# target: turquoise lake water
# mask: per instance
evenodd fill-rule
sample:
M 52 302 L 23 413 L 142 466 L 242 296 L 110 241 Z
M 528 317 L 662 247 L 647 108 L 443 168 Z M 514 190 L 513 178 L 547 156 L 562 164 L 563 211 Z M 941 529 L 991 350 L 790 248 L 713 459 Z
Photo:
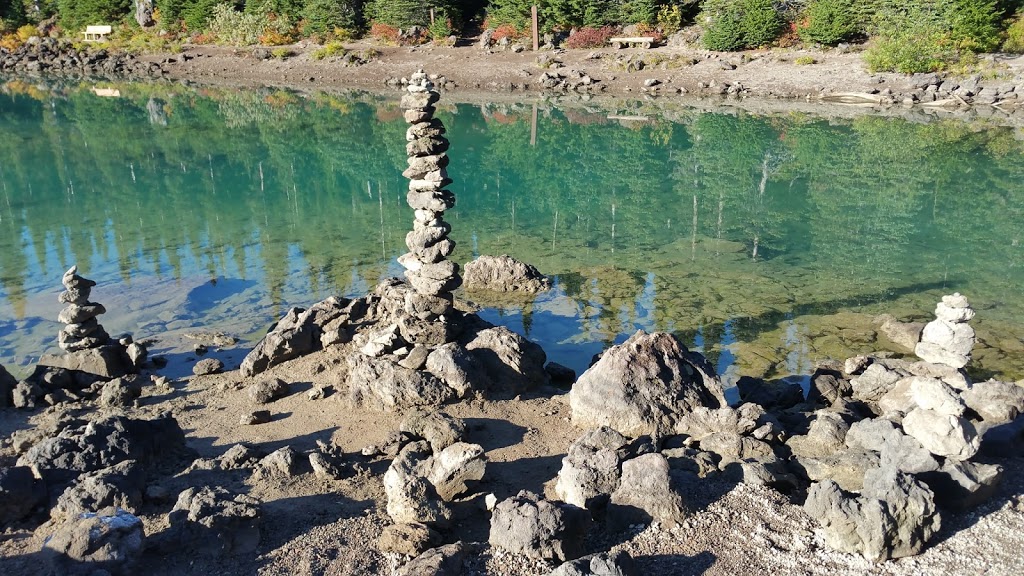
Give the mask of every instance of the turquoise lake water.
M 916 122 L 866 115 L 847 121 L 801 115 L 761 116 L 736 112 L 709 113 L 678 107 L 638 120 L 609 119 L 617 111 L 544 105 L 532 105 L 455 105 L 444 99 L 439 114 L 447 127 L 457 206 L 446 215 L 459 246 L 452 258 L 463 264 L 479 254 L 511 254 L 555 278 L 555 289 L 536 298 L 498 301 L 467 293 L 487 318 L 539 341 L 551 359 L 583 371 L 593 354 L 639 329 L 672 331 L 706 354 L 724 374 L 778 377 L 808 374 L 819 359 L 894 348 L 878 331 L 879 313 L 905 320 L 928 320 L 940 295 L 960 290 L 975 304 L 980 342 L 972 369 L 977 377 L 1024 378 L 1024 134 L 1016 129 L 951 120 Z M 97 95 L 90 84 L 56 90 L 8 80 L 0 100 L 0 363 L 22 373 L 41 352 L 55 351 L 61 273 L 73 264 L 99 283 L 92 297 L 109 309 L 100 319 L 110 332 L 160 339 L 190 331 L 219 329 L 250 343 L 290 306 L 307 306 L 331 294 L 359 295 L 402 270 L 396 263 L 413 216 L 405 201 L 405 126 L 395 97 L 188 88 L 174 85 L 120 85 L 116 97 Z

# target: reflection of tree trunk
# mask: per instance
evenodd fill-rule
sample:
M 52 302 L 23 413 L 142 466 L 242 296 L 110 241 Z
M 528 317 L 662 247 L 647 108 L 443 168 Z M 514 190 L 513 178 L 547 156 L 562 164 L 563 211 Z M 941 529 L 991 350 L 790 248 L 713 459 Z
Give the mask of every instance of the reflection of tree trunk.
M 758 194 L 759 198 L 763 198 L 768 180 L 769 176 L 769 164 L 770 154 L 766 153 L 763 158 L 762 165 L 762 174 L 758 189 Z
M 696 238 L 698 222 L 698 202 L 697 195 L 693 195 L 693 212 L 692 223 L 691 246 L 691 261 L 695 261 L 696 242 Z

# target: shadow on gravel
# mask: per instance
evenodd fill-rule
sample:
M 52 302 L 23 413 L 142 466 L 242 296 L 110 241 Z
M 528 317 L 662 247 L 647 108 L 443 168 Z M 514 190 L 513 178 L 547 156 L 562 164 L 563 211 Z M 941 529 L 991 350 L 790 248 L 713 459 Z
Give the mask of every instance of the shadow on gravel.
M 705 551 L 693 556 L 677 555 L 663 555 L 639 556 L 634 558 L 637 567 L 640 574 L 666 576 L 698 576 L 707 572 L 718 558 L 712 553 Z

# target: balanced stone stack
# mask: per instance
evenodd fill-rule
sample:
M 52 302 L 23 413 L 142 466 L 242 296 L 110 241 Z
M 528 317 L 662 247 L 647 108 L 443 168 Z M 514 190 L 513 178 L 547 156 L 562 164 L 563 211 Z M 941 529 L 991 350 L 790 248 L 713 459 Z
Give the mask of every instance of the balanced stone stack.
M 410 180 L 407 202 L 415 211 L 414 229 L 406 236 L 406 244 L 410 252 L 397 259 L 406 270 L 405 275 L 413 289 L 406 297 L 405 311 L 422 321 L 434 321 L 451 310 L 453 299 L 451 292 L 462 284 L 458 264 L 446 259 L 454 251 L 455 243 L 448 237 L 452 226 L 443 220 L 444 212 L 455 205 L 454 193 L 444 188 L 451 183 L 446 170 L 449 160 L 446 152 L 449 146 L 443 123 L 433 117 L 439 96 L 427 75 L 422 70 L 412 75 L 401 103 L 406 121 L 411 124 L 406 133 L 409 168 L 402 173 Z
M 957 292 L 952 295 L 943 296 L 942 301 L 937 304 L 935 311 L 936 319 L 925 326 L 921 338 L 915 349 L 915 355 L 927 362 L 947 365 L 957 369 L 965 367 L 970 360 L 971 351 L 975 343 L 975 331 L 968 323 L 975 315 L 966 298 Z
M 58 320 L 65 325 L 58 335 L 58 346 L 66 352 L 74 352 L 103 346 L 109 342 L 109 336 L 97 320 L 97 316 L 106 312 L 103 305 L 89 301 L 91 289 L 96 283 L 77 274 L 77 266 L 73 266 L 62 276 L 62 283 L 66 290 L 58 296 L 58 301 L 68 305 L 58 314 Z

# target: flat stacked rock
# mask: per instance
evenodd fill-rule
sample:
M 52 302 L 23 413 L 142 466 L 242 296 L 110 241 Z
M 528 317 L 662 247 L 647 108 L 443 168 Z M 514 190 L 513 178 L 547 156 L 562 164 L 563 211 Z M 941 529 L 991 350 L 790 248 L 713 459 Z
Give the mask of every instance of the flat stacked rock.
M 968 323 L 975 315 L 966 298 L 958 293 L 944 296 L 935 309 L 936 319 L 925 326 L 921 338 L 915 349 L 915 354 L 924 361 L 953 367 L 959 369 L 967 365 L 970 360 L 971 351 L 975 343 L 975 331 Z
M 445 129 L 441 121 L 433 117 L 439 96 L 432 83 L 422 70 L 412 75 L 407 90 L 401 101 L 405 119 L 411 124 L 406 135 L 409 168 L 402 173 L 410 180 L 407 202 L 415 211 L 414 229 L 406 236 L 406 244 L 410 252 L 397 259 L 406 270 L 405 275 L 413 289 L 406 298 L 405 311 L 421 320 L 432 321 L 451 311 L 453 299 L 451 292 L 462 284 L 458 264 L 446 259 L 455 249 L 455 242 L 448 238 L 452 226 L 443 220 L 444 212 L 454 206 L 455 198 L 453 192 L 443 189 L 451 183 L 446 170 L 449 160 L 446 153 L 450 143 L 444 137 Z
M 66 325 L 58 334 L 58 347 L 67 352 L 74 352 L 103 346 L 109 342 L 110 337 L 97 320 L 97 316 L 106 312 L 103 305 L 89 301 L 91 289 L 96 283 L 77 274 L 77 266 L 73 266 L 62 276 L 62 283 L 66 290 L 58 296 L 58 301 L 68 305 L 58 314 L 58 321 Z

